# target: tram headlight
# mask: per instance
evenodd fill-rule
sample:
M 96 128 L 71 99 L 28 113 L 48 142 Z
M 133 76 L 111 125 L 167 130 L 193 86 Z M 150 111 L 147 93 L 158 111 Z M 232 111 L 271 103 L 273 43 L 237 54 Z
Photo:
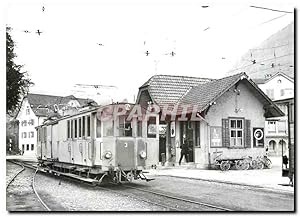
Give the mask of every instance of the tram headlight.
M 141 151 L 140 154 L 139 154 L 142 159 L 145 159 L 146 157 L 147 156 L 145 151 Z
M 112 157 L 112 153 L 108 151 L 109 152 L 106 152 L 104 156 L 106 159 L 110 159 Z

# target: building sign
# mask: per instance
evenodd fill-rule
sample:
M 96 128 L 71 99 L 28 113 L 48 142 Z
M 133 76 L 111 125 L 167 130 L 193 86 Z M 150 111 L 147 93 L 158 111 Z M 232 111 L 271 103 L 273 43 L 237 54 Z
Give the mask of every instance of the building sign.
M 222 143 L 222 127 L 210 127 L 211 133 L 210 131 L 211 143 L 211 147 L 220 147 L 222 146 L 221 141 Z
M 161 135 L 165 135 L 166 134 L 167 126 L 166 124 L 160 124 L 159 127 L 159 134 Z

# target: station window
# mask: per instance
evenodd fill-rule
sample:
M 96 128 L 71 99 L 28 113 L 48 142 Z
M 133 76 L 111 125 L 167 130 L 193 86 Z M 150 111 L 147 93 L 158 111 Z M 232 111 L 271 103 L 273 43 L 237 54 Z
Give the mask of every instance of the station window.
M 101 137 L 101 122 L 97 117 L 96 130 L 96 137 L 99 138 Z
M 156 124 L 156 117 L 149 117 L 149 119 L 147 123 L 147 137 L 150 138 L 156 138 L 156 131 L 157 133 Z
M 78 121 L 79 128 L 78 135 L 79 133 L 79 138 L 81 138 L 81 130 L 82 130 L 81 126 L 82 122 L 81 124 L 81 118 L 79 118 Z
M 120 116 L 119 119 L 119 136 L 130 137 L 132 136 L 132 132 L 131 121 L 128 121 L 126 116 Z
M 230 119 L 230 146 L 233 147 L 242 147 L 243 145 L 243 120 L 241 119 Z
M 23 144 L 22 144 L 22 151 L 23 153 L 25 149 L 25 145 Z
M 29 144 L 26 145 L 26 149 L 28 152 L 29 148 Z
M 77 119 L 75 119 L 74 122 L 74 138 L 77 138 Z
M 34 138 L 34 132 L 32 131 L 30 132 L 28 132 L 28 138 Z
M 86 122 L 85 124 L 86 119 L 84 115 L 82 118 L 82 135 L 84 138 L 85 134 L 85 130 Z
M 68 120 L 67 123 L 67 138 L 70 138 L 70 120 Z
M 33 152 L 34 148 L 34 144 L 31 144 L 31 149 Z
M 90 137 L 90 126 L 91 128 L 90 123 L 90 116 L 87 116 L 87 136 Z
M 137 120 L 137 137 L 142 137 L 142 124 L 143 122 L 139 120 Z
M 276 131 L 276 121 L 268 121 L 268 133 L 275 133 Z

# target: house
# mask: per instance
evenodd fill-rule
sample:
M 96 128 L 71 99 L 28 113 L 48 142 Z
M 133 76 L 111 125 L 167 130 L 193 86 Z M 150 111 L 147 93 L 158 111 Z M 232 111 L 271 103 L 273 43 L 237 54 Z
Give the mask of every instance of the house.
M 25 156 L 29 156 L 36 157 L 36 149 L 37 135 L 35 127 L 42 124 L 46 120 L 50 118 L 51 119 L 76 113 L 77 112 L 84 107 L 94 104 L 94 101 L 89 99 L 82 99 L 76 98 L 72 95 L 63 97 L 61 96 L 46 95 L 30 93 L 24 97 L 21 103 L 20 108 L 15 118 L 19 121 L 19 148 Z
M 285 153 L 288 149 L 288 116 L 287 112 L 288 110 L 286 100 L 294 98 L 294 79 L 281 72 L 279 72 L 265 79 L 259 79 L 261 80 L 253 79 L 253 80 L 273 101 L 282 111 L 286 115 L 282 117 L 268 118 L 265 123 L 266 131 L 266 143 L 269 147 L 269 152 L 271 156 L 280 156 Z
M 180 156 L 180 146 L 185 142 L 189 145 L 187 164 L 199 168 L 208 168 L 214 165 L 215 159 L 240 158 L 250 156 L 255 157 L 260 156 L 265 154 L 265 119 L 275 117 L 283 116 L 284 114 L 260 88 L 244 73 L 240 73 L 225 78 L 217 79 L 198 78 L 182 76 L 158 75 L 153 76 L 144 84 L 139 89 L 136 103 L 149 110 L 154 106 L 159 107 L 160 120 L 159 123 L 159 144 L 153 148 L 157 149 L 151 156 L 147 156 L 148 164 L 158 164 L 170 166 L 177 166 Z

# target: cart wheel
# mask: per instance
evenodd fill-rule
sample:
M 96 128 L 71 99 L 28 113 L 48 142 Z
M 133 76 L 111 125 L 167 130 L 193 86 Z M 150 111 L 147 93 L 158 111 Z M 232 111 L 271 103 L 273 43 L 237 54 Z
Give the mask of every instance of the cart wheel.
M 267 169 L 271 169 L 272 165 L 272 163 L 270 159 L 266 158 L 264 162 L 266 164 L 264 164 Z
M 220 165 L 220 169 L 223 171 L 226 171 L 230 169 L 230 165 L 229 161 L 222 161 Z

